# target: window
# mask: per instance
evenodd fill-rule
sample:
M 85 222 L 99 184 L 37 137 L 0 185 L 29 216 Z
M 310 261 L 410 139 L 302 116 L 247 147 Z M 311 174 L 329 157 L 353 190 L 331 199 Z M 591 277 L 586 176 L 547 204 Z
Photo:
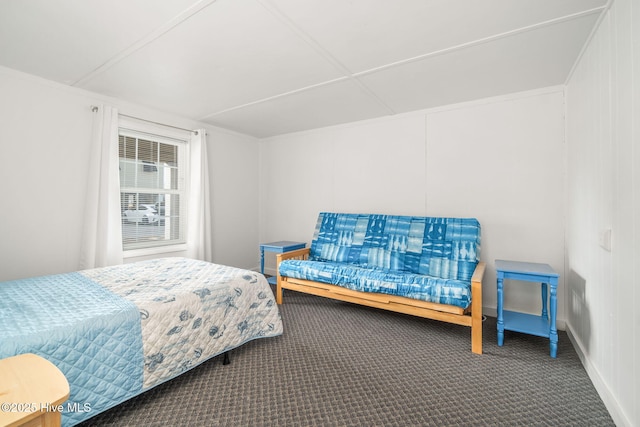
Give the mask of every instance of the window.
M 180 244 L 186 242 L 186 194 L 185 189 L 186 141 L 122 128 L 119 131 L 119 157 L 123 244 L 124 251 L 130 250 Z

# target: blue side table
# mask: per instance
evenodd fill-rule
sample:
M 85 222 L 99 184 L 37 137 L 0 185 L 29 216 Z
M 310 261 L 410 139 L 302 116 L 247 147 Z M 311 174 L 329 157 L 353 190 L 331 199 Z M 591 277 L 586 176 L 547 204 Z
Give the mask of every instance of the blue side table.
M 503 346 L 504 340 L 504 329 L 549 338 L 550 342 L 550 356 L 555 359 L 557 355 L 558 337 L 556 326 L 557 296 L 558 275 L 549 265 L 545 264 L 500 260 L 495 261 L 497 273 L 497 337 L 499 346 Z M 503 287 L 505 279 L 509 279 L 541 283 L 542 305 L 542 312 L 540 316 L 504 310 L 503 306 L 504 292 Z M 548 286 L 550 288 L 549 309 L 547 311 Z
M 307 244 L 303 242 L 285 241 L 278 241 L 270 243 L 260 244 L 261 270 L 260 269 L 261 274 L 264 274 L 264 252 L 266 251 L 270 252 L 281 253 L 299 249 L 304 249 Z M 275 285 L 277 280 L 276 276 L 271 276 L 273 277 L 268 278 L 268 282 Z

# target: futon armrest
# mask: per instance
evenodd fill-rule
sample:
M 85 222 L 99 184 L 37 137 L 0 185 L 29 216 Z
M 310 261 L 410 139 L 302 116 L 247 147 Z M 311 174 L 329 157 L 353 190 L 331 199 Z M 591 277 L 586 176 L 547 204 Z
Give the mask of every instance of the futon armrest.
M 282 261 L 288 259 L 306 259 L 310 252 L 310 248 L 304 248 L 291 251 L 276 254 L 276 263 L 278 264 Z
M 478 354 L 482 354 L 482 282 L 486 266 L 485 262 L 478 262 L 471 279 L 471 288 L 472 294 L 471 298 L 472 336 L 472 352 Z
M 308 258 L 310 252 L 310 248 L 303 248 L 295 250 L 276 254 L 276 276 L 277 280 L 276 285 L 276 300 L 277 304 L 282 304 L 282 283 L 283 279 L 280 273 L 280 264 L 283 260 L 294 259 L 300 259 L 304 260 Z
M 478 283 L 482 284 L 482 282 L 486 267 L 486 264 L 483 262 L 479 262 L 477 265 L 471 278 L 471 282 L 474 283 Z

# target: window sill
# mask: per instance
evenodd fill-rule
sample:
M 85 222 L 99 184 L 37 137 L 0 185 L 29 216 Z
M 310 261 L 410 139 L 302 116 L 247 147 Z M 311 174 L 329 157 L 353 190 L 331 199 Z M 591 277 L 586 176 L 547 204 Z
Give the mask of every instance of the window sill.
M 184 252 L 188 249 L 186 244 L 177 244 L 175 245 L 171 245 L 140 249 L 127 250 L 123 252 L 123 259 L 132 258 L 155 255 L 180 252 Z

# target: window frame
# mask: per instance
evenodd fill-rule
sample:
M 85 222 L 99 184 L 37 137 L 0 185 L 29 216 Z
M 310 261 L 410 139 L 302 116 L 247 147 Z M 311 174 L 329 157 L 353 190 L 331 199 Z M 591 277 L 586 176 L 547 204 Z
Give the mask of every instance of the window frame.
M 123 230 L 122 241 L 123 258 L 129 258 L 167 253 L 183 252 L 187 250 L 187 238 L 189 195 L 189 143 L 191 136 L 190 132 L 163 126 L 158 124 L 121 117 L 118 128 L 118 137 L 125 136 L 140 138 L 162 143 L 172 144 L 178 146 L 178 157 L 179 183 L 177 192 L 180 196 L 180 231 L 181 239 L 171 240 L 164 244 L 155 244 L 147 246 L 125 247 Z M 120 183 L 120 194 L 126 188 Z M 144 190 L 150 189 L 140 188 Z

